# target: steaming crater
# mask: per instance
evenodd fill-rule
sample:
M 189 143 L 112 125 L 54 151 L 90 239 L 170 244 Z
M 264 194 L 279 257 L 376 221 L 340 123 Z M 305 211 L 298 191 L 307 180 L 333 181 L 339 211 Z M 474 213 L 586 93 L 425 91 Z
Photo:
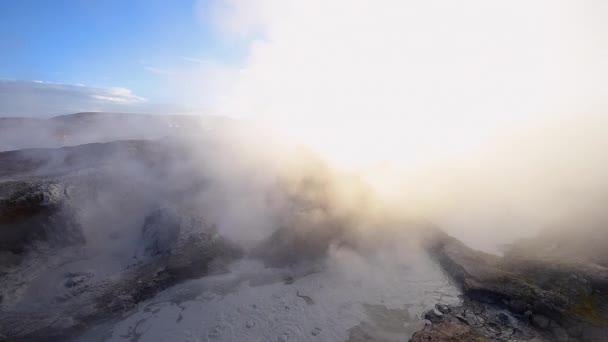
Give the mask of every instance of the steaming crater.
M 266 340 L 270 341 L 401 340 L 411 337 L 417 342 L 433 336 L 464 340 L 532 339 L 598 341 L 606 332 L 608 273 L 601 244 L 606 235 L 599 219 L 585 229 L 591 236 L 573 234 L 567 229 L 518 244 L 501 257 L 476 251 L 421 220 L 414 220 L 384 205 L 361 178 L 336 170 L 309 151 L 291 150 L 283 154 L 259 153 L 267 142 L 240 136 L 240 127 L 224 128 L 196 136 L 97 143 L 51 149 L 25 149 L 0 153 L 0 337 L 16 341 L 56 340 L 95 341 L 219 341 Z M 576 253 L 583 246 L 590 246 L 588 253 Z
M 404 244 L 402 251 L 393 251 L 365 257 L 345 249 L 334 250 L 322 265 L 313 266 L 309 265 L 291 268 L 267 268 L 259 262 L 245 259 L 233 264 L 229 273 L 192 280 L 159 293 L 154 299 L 141 303 L 124 318 L 94 329 L 76 340 L 83 341 L 100 339 L 107 341 L 290 341 L 402 341 L 424 326 L 421 315 L 438 302 L 455 304 L 459 293 L 430 259 L 413 245 Z
M 271 174 L 248 198 L 238 198 L 230 189 L 235 185 L 250 187 L 261 179 L 244 176 L 257 166 L 230 163 L 218 166 L 217 156 L 226 151 L 222 144 L 199 140 L 123 141 L 50 149 L 27 149 L 0 153 L 0 163 L 7 166 L 0 174 L 3 200 L 2 233 L 14 240 L 3 247 L 2 310 L 3 334 L 15 340 L 73 339 L 77 341 L 238 340 L 360 340 L 366 336 L 397 341 L 421 328 L 421 313 L 438 301 L 456 303 L 458 291 L 412 239 L 379 232 L 375 239 L 361 240 L 363 224 L 350 212 L 362 208 L 360 204 L 338 208 L 334 206 L 336 189 L 330 171 L 318 160 L 306 153 L 294 157 L 287 168 L 300 170 L 295 178 L 291 172 Z M 232 212 L 226 209 L 257 210 L 267 215 L 254 222 L 223 221 L 218 231 L 215 219 Z M 268 225 L 254 234 L 244 231 L 257 225 Z M 241 236 L 257 236 L 252 242 Z M 281 170 L 266 166 L 265 171 Z M 233 236 L 239 245 L 229 241 Z
M 27 149 L 0 153 L 1 173 L 3 246 L 2 309 L 3 334 L 14 340 L 74 339 L 79 340 L 187 340 L 186 331 L 195 339 L 242 340 L 308 339 L 331 340 L 370 336 L 398 339 L 420 328 L 422 312 L 438 300 L 456 302 L 457 290 L 412 240 L 399 236 L 399 243 L 389 242 L 391 237 L 381 237 L 373 244 L 356 243 L 360 238 L 347 226 L 356 224 L 348 206 L 336 215 L 330 172 L 320 162 L 303 153 L 298 159 L 310 167 L 299 177 L 281 173 L 267 177 L 273 181 L 237 204 L 233 192 L 223 192 L 236 182 L 250 187 L 254 180 L 223 178 L 227 167 L 206 166 L 209 161 L 217 161 L 218 145 L 205 140 L 166 140 L 158 141 L 118 141 L 102 144 L 96 143 L 56 149 Z M 239 238 L 238 231 L 216 227 L 213 220 L 227 211 L 218 204 L 251 210 L 260 199 L 264 199 L 267 229 L 257 233 L 264 238 L 237 245 L 226 236 Z M 163 329 L 163 334 L 141 330 L 146 324 Z M 253 221 L 236 228 L 253 230 Z M 168 318 L 175 310 L 180 318 Z

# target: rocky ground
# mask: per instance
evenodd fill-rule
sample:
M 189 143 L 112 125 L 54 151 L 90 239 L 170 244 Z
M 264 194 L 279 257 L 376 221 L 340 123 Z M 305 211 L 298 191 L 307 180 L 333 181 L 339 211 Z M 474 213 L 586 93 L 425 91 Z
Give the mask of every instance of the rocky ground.
M 219 236 L 215 228 L 187 209 L 188 191 L 167 186 L 165 161 L 179 157 L 156 144 L 142 141 L 125 141 L 54 149 L 24 150 L 0 153 L 0 309 L 0 337 L 12 341 L 63 340 L 91 322 L 128 309 L 137 303 L 180 281 L 222 271 L 223 266 L 240 255 L 240 249 Z M 146 179 L 134 172 L 132 168 L 158 171 L 154 177 Z M 191 178 L 190 189 L 197 184 L 196 178 Z M 110 215 L 121 216 L 113 219 Z
M 457 240 L 439 231 L 434 231 L 426 241 L 426 248 L 463 292 L 463 303 L 459 306 L 438 306 L 424 315 L 431 323 L 413 336 L 412 341 L 589 341 L 604 341 L 608 336 L 608 303 L 607 299 L 608 269 L 589 260 L 580 260 L 573 257 L 560 259 L 541 257 L 542 253 L 523 253 L 521 249 L 513 250 L 501 257 L 473 250 Z M 537 238 L 542 241 L 543 235 Z
M 363 263 L 380 258 L 377 264 L 366 265 L 365 275 L 388 262 L 377 255 L 378 251 L 403 249 L 394 234 L 373 234 L 373 230 L 356 228 L 367 224 L 357 212 L 368 205 L 363 196 L 348 208 L 332 208 L 335 182 L 323 167 L 299 155 L 295 159 L 314 169 L 314 177 L 304 173 L 297 182 L 272 184 L 262 198 L 279 213 L 267 239 L 246 248 L 218 232 L 209 214 L 222 209 L 219 198 L 204 195 L 215 186 L 214 178 L 232 168 L 214 169 L 207 161 L 222 161 L 229 166 L 237 161 L 208 140 L 190 141 L 185 145 L 173 138 L 154 140 L 128 140 L 55 148 L 37 148 L 0 152 L 0 341 L 61 341 L 78 336 L 96 324 L 138 311 L 142 302 L 148 307 L 159 293 L 191 279 L 220 277 L 235 264 L 248 268 L 249 260 L 261 261 L 265 267 L 246 273 L 247 283 L 264 283 L 267 288 L 245 288 L 243 293 L 211 303 L 206 300 L 189 303 L 203 313 L 208 306 L 227 304 L 238 312 L 243 301 L 276 311 L 292 306 L 314 318 L 316 326 L 306 326 L 306 340 L 331 340 L 338 335 L 353 341 L 401 340 L 418 328 L 417 321 L 425 319 L 428 324 L 413 334 L 411 341 L 608 341 L 608 277 L 605 228 L 601 225 L 562 234 L 553 233 L 519 243 L 501 256 L 476 251 L 440 230 L 417 223 L 408 223 L 408 241 L 422 231 L 422 246 L 463 294 L 461 304 L 443 303 L 438 297 L 436 306 L 422 315 L 421 306 L 431 306 L 416 279 L 431 268 L 415 273 L 416 280 L 403 268 L 415 266 L 397 264 L 377 275 L 383 285 L 394 284 L 384 289 L 371 279 L 357 279 L 358 259 L 349 256 L 347 266 L 329 271 L 293 272 L 304 264 L 317 265 L 341 248 L 365 256 Z M 410 301 L 417 309 L 392 308 L 395 303 L 382 303 L 385 293 L 395 290 L 415 293 L 410 297 L 393 294 L 392 298 Z M 53 144 L 62 145 L 61 139 L 84 140 L 90 138 L 76 133 L 64 128 L 39 141 L 44 145 L 53 138 Z M 331 335 L 332 327 L 318 315 L 345 313 L 351 316 Z M 93 114 L 84 114 L 71 118 L 57 118 L 53 122 L 78 126 L 98 118 Z M 169 126 L 178 124 L 173 119 L 157 118 L 160 135 Z M 285 295 L 275 302 L 255 303 L 252 298 L 264 292 L 268 301 L 274 301 L 278 290 Z M 424 285 L 448 291 L 439 276 Z M 231 330 L 248 337 L 252 330 L 247 323 Z M 274 320 L 261 319 L 258 327 L 273 330 Z M 349 199 L 366 192 L 349 184 Z M 374 293 L 376 302 L 360 302 L 364 293 Z M 229 284 L 242 284 L 244 280 L 232 275 L 225 278 Z M 403 222 L 381 222 L 402 232 Z M 282 269 L 260 280 L 259 275 L 274 267 Z M 292 310 L 290 327 L 302 325 Z M 110 127 L 123 119 L 118 117 L 108 121 Z M 7 130 L 17 122 L 3 122 Z M 199 329 L 213 329 L 213 321 Z M 230 177 L 245 177 L 249 175 L 231 173 Z M 253 201 L 239 208 L 245 211 Z

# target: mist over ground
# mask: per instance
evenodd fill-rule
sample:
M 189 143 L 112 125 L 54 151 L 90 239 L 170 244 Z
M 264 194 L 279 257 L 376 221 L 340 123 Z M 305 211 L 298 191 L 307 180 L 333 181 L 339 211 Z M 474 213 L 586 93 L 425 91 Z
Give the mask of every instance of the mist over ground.
M 280 186 L 309 202 L 322 206 L 333 215 L 352 216 L 352 226 L 370 226 L 360 229 L 382 235 L 382 224 L 356 223 L 367 219 L 384 221 L 415 220 L 437 225 L 475 247 L 497 252 L 518 238 L 531 237 L 543 230 L 569 231 L 602 226 L 606 219 L 602 203 L 608 193 L 608 185 L 604 177 L 608 163 L 603 152 L 608 146 L 604 130 L 608 123 L 604 117 L 594 116 L 539 124 L 524 131 L 500 137 L 494 145 L 488 145 L 477 155 L 466 158 L 409 165 L 403 162 L 373 161 L 357 166 L 338 164 L 307 145 L 282 141 L 264 126 L 251 120 L 100 113 L 84 113 L 48 119 L 3 119 L 0 143 L 4 150 L 43 147 L 79 145 L 84 143 L 147 138 L 179 141 L 180 150 L 189 151 L 188 172 L 212 179 L 214 183 L 199 195 L 220 230 L 237 240 L 259 239 L 272 231 L 270 219 L 275 219 L 287 208 L 280 207 L 285 199 L 268 195 Z M 187 188 L 190 180 L 176 174 L 165 175 L 166 181 L 156 181 L 146 167 L 128 168 L 130 162 L 127 155 L 111 164 L 128 165 L 118 178 L 142 180 L 151 177 L 151 183 L 164 183 L 170 179 L 176 188 Z M 65 161 L 57 156 L 57 161 L 46 161 L 44 167 L 51 169 L 60 165 Z M 80 156 L 83 162 L 95 163 L 99 155 Z
M 206 108 L 197 115 L 175 115 L 127 88 L 0 79 L 0 115 L 15 115 L 0 118 L 0 341 L 429 341 L 603 341 L 608 334 L 608 224 L 605 204 L 608 197 L 608 58 L 608 6 L 598 1 L 515 0 L 505 3 L 478 0 L 450 1 L 277 0 L 195 0 L 188 13 L 205 24 L 205 33 L 219 51 L 205 50 L 205 58 L 182 56 L 137 61 L 163 85 L 164 96 L 178 103 L 167 108 Z
M 245 44 L 248 52 L 242 62 L 235 66 L 210 61 L 187 68 L 176 68 L 166 77 L 185 97 L 192 93 L 186 85 L 197 84 L 196 93 L 216 113 L 259 120 L 279 138 L 309 148 L 336 167 L 355 171 L 396 212 L 425 217 L 480 248 L 496 251 L 496 245 L 555 226 L 574 225 L 585 217 L 602 217 L 601 198 L 605 197 L 606 185 L 602 175 L 606 167 L 606 84 L 607 66 L 606 61 L 608 29 L 602 19 L 608 7 L 595 1 L 515 1 L 505 4 L 473 0 L 458 4 L 446 0 L 431 3 L 382 1 L 372 6 L 366 1 L 307 2 L 263 0 L 198 3 L 202 19 L 214 23 L 222 41 Z
M 285 333 L 301 341 L 325 331 L 323 340 L 359 339 L 369 335 L 378 340 L 397 340 L 402 336 L 411 336 L 421 328 L 420 318 L 433 302 L 456 305 L 458 291 L 424 255 L 426 250 L 436 251 L 435 237 L 438 227 L 475 248 L 504 255 L 511 260 L 540 260 L 553 266 L 574 262 L 605 267 L 608 257 L 603 247 L 607 237 L 602 201 L 606 195 L 605 170 L 603 119 L 591 116 L 585 124 L 568 122 L 534 127 L 517 135 L 506 135 L 474 158 L 418 164 L 369 161 L 356 165 L 337 162 L 312 146 L 286 140 L 264 122 L 246 119 L 220 119 L 99 113 L 82 113 L 37 121 L 10 119 L 7 131 L 35 133 L 37 141 L 18 134 L 4 135 L 0 142 L 12 150 L 0 152 L 3 238 L 2 321 L 12 322 L 5 335 L 28 339 L 52 336 L 57 339 L 96 340 L 121 340 L 132 333 L 119 333 L 129 321 L 115 320 L 98 326 L 99 319 L 126 310 L 139 319 L 178 335 L 188 328 L 203 336 L 218 335 L 225 339 L 273 338 L 275 322 L 289 325 Z M 242 318 L 263 315 L 257 312 L 237 315 L 234 322 L 203 314 L 205 323 L 190 322 L 187 328 L 170 325 L 168 320 L 148 317 L 144 308 L 164 302 L 206 307 L 222 292 L 222 305 L 238 312 L 251 296 L 267 293 L 264 310 L 299 307 L 303 297 L 306 310 L 268 316 L 254 332 Z M 339 320 L 329 325 L 302 317 L 323 297 L 331 298 L 320 317 L 334 317 Z M 367 295 L 382 301 L 381 307 L 352 306 L 347 316 L 333 311 Z M 380 313 L 408 323 L 398 328 L 386 328 L 372 318 Z M 331 287 L 345 288 L 343 297 L 315 288 L 332 283 Z M 290 284 L 298 284 L 294 303 L 275 301 L 279 298 L 291 298 Z M 71 319 L 60 324 L 46 324 L 67 315 Z M 364 317 L 360 326 L 349 315 Z M 145 340 L 156 339 L 148 327 Z M 34 312 L 36 320 L 22 318 Z M 46 285 L 57 284 L 51 292 Z

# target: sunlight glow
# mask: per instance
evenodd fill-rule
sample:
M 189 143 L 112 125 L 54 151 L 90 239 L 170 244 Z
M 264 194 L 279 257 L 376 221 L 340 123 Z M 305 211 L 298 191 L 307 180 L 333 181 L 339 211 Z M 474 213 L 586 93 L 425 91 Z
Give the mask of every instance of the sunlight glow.
M 474 157 L 498 135 L 548 117 L 581 111 L 580 103 L 592 104 L 601 97 L 591 81 L 600 69 L 596 67 L 599 60 L 582 23 L 589 19 L 579 2 L 542 0 L 501 2 L 480 0 L 454 1 L 378 1 L 352 0 L 334 1 L 233 0 L 220 2 L 218 16 L 227 37 L 253 37 L 247 62 L 239 69 L 212 67 L 209 87 L 223 95 L 216 105 L 217 112 L 241 117 L 262 116 L 287 138 L 315 149 L 331 159 L 348 165 L 391 161 L 414 165 Z M 221 85 L 212 79 L 222 79 Z

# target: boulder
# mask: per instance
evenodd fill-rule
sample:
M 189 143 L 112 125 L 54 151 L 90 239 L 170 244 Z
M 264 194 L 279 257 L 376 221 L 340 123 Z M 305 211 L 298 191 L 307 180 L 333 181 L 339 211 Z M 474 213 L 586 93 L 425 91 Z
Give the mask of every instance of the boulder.
M 84 238 L 81 228 L 74 218 L 74 213 L 66 200 L 66 193 L 65 188 L 61 183 L 42 179 L 30 181 L 14 181 L 0 182 L 0 251 L 22 254 L 27 247 L 37 242 L 45 242 L 57 246 L 63 246 L 76 243 L 84 243 Z
M 515 321 L 527 324 L 529 319 L 536 329 L 531 331 L 533 335 L 544 337 L 550 340 L 567 340 L 570 336 L 585 341 L 597 341 L 596 336 L 608 336 L 608 302 L 605 291 L 608 277 L 608 269 L 590 262 L 570 262 L 548 258 L 515 258 L 509 255 L 502 257 L 474 250 L 439 230 L 434 230 L 426 236 L 424 244 L 432 257 L 439 263 L 450 278 L 462 289 L 466 304 L 473 302 L 491 308 L 508 310 Z M 470 323 L 465 314 L 464 318 L 475 331 L 483 336 L 484 332 Z M 583 330 L 588 335 L 582 334 L 572 333 Z M 495 322 L 500 326 L 501 322 Z
M 174 211 L 166 208 L 162 208 L 154 211 L 146 217 L 142 228 L 141 237 L 134 256 L 138 261 L 144 261 L 149 258 L 167 256 L 174 250 L 177 243 L 180 232 L 180 224 L 179 219 Z

